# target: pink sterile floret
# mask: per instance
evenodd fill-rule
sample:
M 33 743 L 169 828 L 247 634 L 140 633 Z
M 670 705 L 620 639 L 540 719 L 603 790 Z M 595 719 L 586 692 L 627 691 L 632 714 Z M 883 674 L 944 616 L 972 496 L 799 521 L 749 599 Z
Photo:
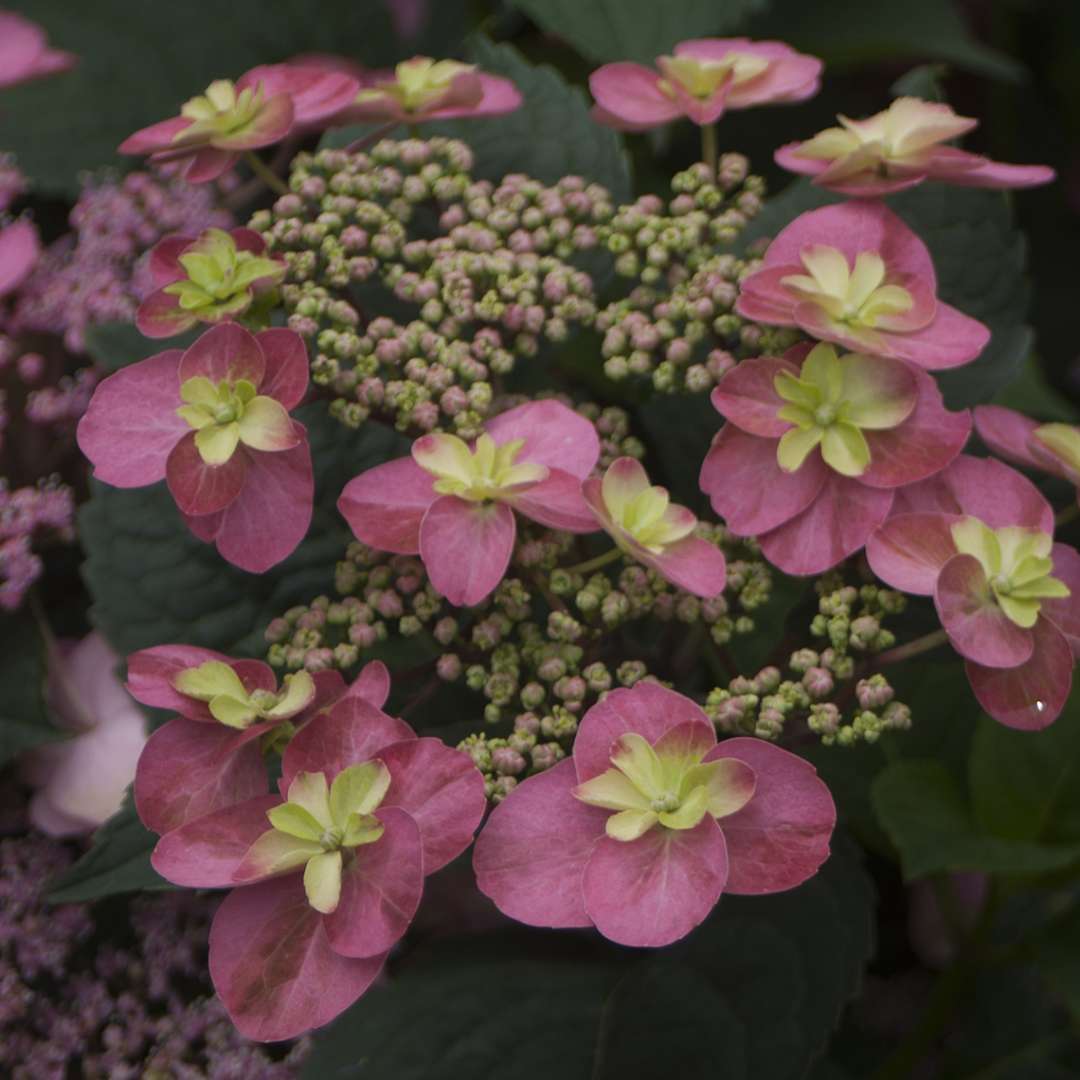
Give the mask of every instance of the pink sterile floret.
M 172 349 L 119 370 L 98 385 L 77 431 L 79 446 L 94 465 L 94 475 L 102 482 L 129 489 L 165 480 L 190 529 L 203 541 L 213 541 L 224 558 L 245 570 L 259 574 L 289 555 L 305 536 L 312 514 L 313 478 L 306 428 L 287 414 L 302 400 L 308 385 L 308 357 L 302 338 L 287 329 L 271 329 L 254 336 L 233 322 L 206 331 L 187 351 Z
M 976 430 L 981 440 L 996 454 L 1016 464 L 1057 476 L 1078 488 L 1077 496 L 1080 501 L 1080 426 L 1061 422 L 1041 423 L 1009 408 L 993 405 L 985 405 L 974 408 L 974 419 Z
M 1021 188 L 1045 184 L 1054 179 L 1054 170 L 1042 165 L 1024 166 L 999 163 L 947 143 L 977 127 L 977 120 L 957 115 L 950 106 L 910 97 L 896 98 L 886 110 L 860 121 L 839 115 L 840 126 L 826 129 L 809 140 L 787 144 L 774 153 L 777 163 L 793 172 L 810 176 L 815 184 L 848 196 L 877 197 L 909 188 L 928 180 L 937 180 L 962 186 L 989 188 Z
M 135 805 L 144 824 L 161 834 L 223 806 L 266 793 L 268 786 L 262 747 L 299 728 L 314 715 L 347 694 L 359 695 L 381 709 L 389 688 L 389 674 L 380 662 L 369 663 L 349 689 L 336 671 L 288 674 L 280 689 L 273 671 L 262 661 L 233 659 L 212 650 L 184 645 L 162 645 L 137 652 L 128 658 L 128 692 L 141 703 L 178 714 L 154 731 L 140 757 L 134 787 Z
M 592 116 L 600 122 L 622 130 L 642 131 L 685 117 L 699 125 L 713 124 L 726 110 L 802 101 L 818 93 L 822 60 L 800 53 L 778 40 L 754 42 L 746 38 L 718 39 L 710 38 L 684 41 L 674 46 L 673 55 L 658 57 L 656 70 L 629 61 L 607 64 L 593 72 L 588 83 L 597 104 Z
M 151 857 L 156 870 L 173 883 L 199 888 L 236 886 L 216 912 L 210 935 L 210 973 L 216 989 L 239 1031 L 251 1038 L 270 1041 L 291 1038 L 328 1022 L 365 992 L 379 974 L 390 950 L 406 931 L 419 905 L 424 876 L 444 866 L 468 846 L 486 806 L 482 776 L 466 755 L 432 738 L 418 738 L 405 722 L 392 718 L 359 695 L 350 695 L 309 722 L 290 742 L 283 753 L 280 795 L 259 795 L 191 821 L 163 836 Z
M 1054 511 L 1030 481 L 998 461 L 961 455 L 940 475 L 899 491 L 891 518 L 867 541 L 866 554 L 875 575 L 894 587 L 911 594 L 933 596 L 940 620 L 954 648 L 965 658 L 967 675 L 979 704 L 994 718 L 1013 728 L 1044 728 L 1058 716 L 1070 692 L 1074 659 L 1080 646 L 1080 556 L 1071 546 L 1053 543 Z
M 890 512 L 895 490 L 939 472 L 960 453 L 972 429 L 969 412 L 948 412 L 932 376 L 899 360 L 859 354 L 841 354 L 825 343 L 810 350 L 806 344 L 793 347 L 783 358 L 763 357 L 744 360 L 725 376 L 712 393 L 712 404 L 728 420 L 713 442 L 701 469 L 700 482 L 714 509 L 735 535 L 759 537 L 764 556 L 788 574 L 819 574 L 858 551 Z
M 433 586 L 454 605 L 476 605 L 494 590 L 507 571 L 516 536 L 514 511 L 549 527 L 577 532 L 597 531 L 597 522 L 581 494 L 581 482 L 592 470 L 599 456 L 599 441 L 592 423 L 560 403 L 548 400 L 523 404 L 488 421 L 482 435 L 471 446 L 454 436 L 437 434 L 423 436 L 414 443 L 411 456 L 377 466 L 348 482 L 337 504 L 358 539 L 378 550 L 421 555 Z
M 830 341 L 856 351 L 905 360 L 931 370 L 955 367 L 976 359 L 991 337 L 986 326 L 936 298 L 936 274 L 927 248 L 894 212 L 878 202 L 855 202 L 830 206 L 802 214 L 780 232 L 770 244 L 760 269 L 743 280 L 735 309 L 745 318 L 769 325 L 796 326 L 817 340 Z
M 722 893 L 759 894 L 791 889 L 813 875 L 828 856 L 836 809 L 828 790 L 807 761 L 756 738 L 731 738 L 718 744 L 712 723 L 692 700 L 650 682 L 614 691 L 583 716 L 571 758 L 520 784 L 495 810 L 477 840 L 473 859 L 479 887 L 505 914 L 527 924 L 550 927 L 595 927 L 605 936 L 625 946 L 663 946 L 684 936 L 707 917 Z
M 0 89 L 67 70 L 74 66 L 77 59 L 73 54 L 50 48 L 43 30 L 36 24 L 13 12 L 0 11 Z

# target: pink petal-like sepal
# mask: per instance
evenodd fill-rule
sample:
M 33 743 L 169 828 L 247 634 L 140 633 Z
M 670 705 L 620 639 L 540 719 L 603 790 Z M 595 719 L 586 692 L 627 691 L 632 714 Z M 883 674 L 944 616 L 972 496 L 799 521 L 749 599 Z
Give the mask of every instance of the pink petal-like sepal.
M 22 83 L 68 70 L 76 64 L 77 59 L 73 54 L 50 48 L 43 30 L 36 24 L 14 12 L 0 11 L 0 88 L 11 87 Z

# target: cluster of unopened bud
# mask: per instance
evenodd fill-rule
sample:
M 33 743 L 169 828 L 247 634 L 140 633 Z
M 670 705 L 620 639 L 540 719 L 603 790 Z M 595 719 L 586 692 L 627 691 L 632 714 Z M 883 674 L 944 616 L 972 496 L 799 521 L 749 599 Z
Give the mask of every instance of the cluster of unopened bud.
M 761 353 L 763 328 L 745 322 L 732 310 L 747 266 L 730 248 L 742 229 L 760 209 L 765 185 L 759 177 L 748 176 L 746 158 L 732 153 L 722 158 L 716 179 L 702 163 L 676 175 L 672 182 L 673 196 L 666 206 L 659 196 L 649 194 L 618 210 L 610 223 L 599 230 L 603 243 L 614 257 L 617 274 L 635 283 L 627 295 L 609 304 L 597 315 L 596 326 L 604 335 L 602 347 L 605 375 L 614 380 L 646 376 L 659 392 L 708 391 L 742 356 Z M 782 330 L 779 338 L 770 330 L 770 345 L 779 346 L 796 335 Z
M 857 587 L 843 584 L 836 574 L 827 574 L 815 584 L 819 597 L 819 609 L 809 628 L 814 638 L 827 639 L 828 645 L 822 652 L 822 664 L 840 678 L 850 678 L 854 670 L 855 660 L 851 654 L 874 654 L 895 645 L 895 636 L 884 624 L 888 617 L 901 613 L 906 605 L 906 598 L 902 593 L 872 584 Z
M 597 226 L 611 218 L 614 209 L 607 190 L 570 175 L 550 187 L 521 175 L 508 175 L 497 185 L 471 179 L 472 154 L 463 142 L 435 137 L 430 140 L 381 141 L 364 153 L 328 149 L 296 156 L 290 180 L 291 192 L 251 219 L 274 254 L 285 258 L 289 269 L 282 293 L 290 326 L 313 343 L 312 379 L 335 394 L 331 413 L 349 426 L 358 426 L 374 414 L 407 431 L 450 430 L 472 438 L 491 409 L 493 383 L 513 370 L 518 357 L 534 357 L 544 342 L 562 343 L 575 326 L 592 325 L 596 312 L 592 278 L 567 260 L 598 247 Z

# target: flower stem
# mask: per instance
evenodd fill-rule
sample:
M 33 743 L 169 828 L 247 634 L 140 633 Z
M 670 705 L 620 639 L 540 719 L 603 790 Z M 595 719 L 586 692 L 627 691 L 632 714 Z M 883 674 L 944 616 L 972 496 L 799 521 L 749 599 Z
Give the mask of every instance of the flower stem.
M 567 573 L 588 573 L 601 568 L 615 561 L 622 556 L 622 551 L 616 547 L 600 555 L 565 569 Z
M 280 195 L 289 194 L 289 188 L 281 178 L 275 173 L 252 151 L 245 151 L 244 159 L 255 175 L 269 188 Z
M 1080 504 L 1074 503 L 1059 511 L 1055 516 L 1054 523 L 1057 528 L 1070 523 L 1080 516 Z
M 369 134 L 355 140 L 345 148 L 347 153 L 356 153 L 366 149 L 390 134 L 399 126 L 399 120 L 393 120 L 379 127 Z
M 916 639 L 878 655 L 875 660 L 876 666 L 886 666 L 901 662 L 929 651 L 947 642 L 947 632 L 943 629 L 939 629 Z
M 716 180 L 718 169 L 718 141 L 716 124 L 706 124 L 701 127 L 702 153 L 702 159 L 709 168 L 711 180 Z

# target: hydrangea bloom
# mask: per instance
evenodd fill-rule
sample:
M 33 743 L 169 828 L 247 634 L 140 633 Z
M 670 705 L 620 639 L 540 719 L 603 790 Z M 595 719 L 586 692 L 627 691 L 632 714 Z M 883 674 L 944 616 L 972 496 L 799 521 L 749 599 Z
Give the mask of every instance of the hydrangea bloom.
M 836 812 L 831 796 L 808 762 L 762 740 L 739 737 L 717 743 L 714 727 L 700 708 L 685 696 L 644 681 L 633 688 L 615 690 L 583 716 L 571 758 L 521 783 L 495 810 L 477 840 L 473 859 L 479 887 L 506 915 L 531 925 L 558 927 L 593 926 L 612 941 L 633 946 L 663 946 L 685 936 L 709 914 L 722 893 L 761 894 L 792 888 L 813 875 L 827 857 Z
M 793 172 L 812 177 L 815 184 L 846 195 L 873 197 L 903 190 L 932 179 L 964 186 L 991 188 L 1018 188 L 1045 184 L 1054 179 L 1054 170 L 1046 166 L 1021 166 L 999 163 L 946 143 L 976 128 L 978 120 L 957 115 L 950 106 L 907 96 L 895 99 L 886 110 L 860 121 L 839 115 L 840 126 L 828 128 L 807 141 L 788 144 L 775 151 L 776 162 Z
M 591 477 L 583 484 L 583 494 L 601 526 L 622 550 L 681 588 L 705 598 L 715 597 L 723 590 L 726 579 L 726 566 L 723 553 L 711 543 L 693 535 L 697 519 L 689 509 L 670 503 L 668 492 L 662 487 L 651 486 L 644 469 L 636 459 L 621 456 L 611 464 L 602 478 Z
M 798 574 L 820 573 L 857 551 L 889 514 L 895 489 L 933 475 L 958 456 L 971 431 L 970 414 L 947 411 L 933 377 L 898 360 L 858 354 L 838 354 L 832 346 L 821 343 L 811 350 L 800 344 L 780 358 L 761 357 L 743 361 L 723 378 L 712 394 L 712 403 L 728 422 L 717 435 L 702 467 L 700 481 L 716 512 L 736 535 L 759 537 L 764 556 L 787 573 Z
M 259 234 L 248 228 L 224 229 L 208 228 L 197 238 L 179 235 L 165 237 L 155 245 L 150 254 L 149 268 L 155 289 L 140 305 L 136 315 L 136 326 L 145 336 L 156 339 L 170 337 L 185 332 L 200 322 L 212 324 L 236 318 L 248 312 L 255 300 L 282 280 L 286 269 L 283 262 L 265 255 L 266 243 Z
M 1001 406 L 986 405 L 976 407 L 974 411 L 975 427 L 980 438 L 994 453 L 1016 464 L 1045 472 L 1063 479 L 1077 487 L 1080 501 L 1080 430 L 1077 426 L 1059 422 L 1041 423 L 1013 410 Z
M 434 588 L 455 605 L 475 605 L 494 590 L 505 574 L 517 535 L 513 510 L 549 527 L 579 532 L 596 532 L 596 521 L 581 493 L 581 481 L 591 472 L 599 456 L 599 441 L 593 425 L 564 405 L 550 400 L 524 404 L 491 419 L 472 447 L 452 434 L 425 435 L 414 442 L 411 456 L 377 466 L 348 482 L 337 504 L 358 539 L 377 550 L 420 555 Z
M 37 231 L 33 224 L 26 220 L 21 220 L 0 229 L 0 298 L 16 290 L 29 275 L 40 254 L 40 249 Z
M 184 645 L 163 645 L 137 652 L 128 658 L 128 690 L 138 702 L 178 714 L 153 732 L 139 760 L 134 789 L 137 810 L 145 825 L 161 834 L 230 803 L 266 793 L 268 787 L 262 748 L 286 738 L 314 714 L 347 693 L 341 675 L 332 671 L 287 674 L 280 690 L 272 668 L 257 660 L 234 660 L 215 651 Z M 385 703 L 390 677 L 381 663 L 369 664 L 347 692 L 361 696 L 379 709 Z
M 210 936 L 210 973 L 217 991 L 238 1028 L 251 1039 L 286 1039 L 326 1023 L 364 993 L 378 975 L 390 950 L 406 931 L 419 904 L 424 876 L 438 870 L 467 847 L 487 805 L 481 775 L 466 755 L 433 738 L 417 738 L 407 723 L 389 716 L 359 695 L 350 695 L 306 725 L 287 745 L 282 760 L 281 794 L 247 799 L 194 820 L 166 834 L 154 849 L 153 865 L 168 881 L 194 887 L 236 887 L 217 910 Z
M 674 46 L 673 55 L 657 58 L 658 72 L 639 64 L 627 62 L 607 64 L 592 73 L 588 84 L 597 104 L 592 116 L 602 123 L 622 130 L 641 131 L 684 117 L 699 125 L 713 124 L 727 109 L 741 109 L 758 105 L 797 102 L 815 95 L 820 87 L 821 60 L 800 53 L 778 40 L 755 42 L 745 38 L 718 39 L 710 38 L 684 41 Z
M 30 818 L 35 826 L 50 835 L 60 837 L 89 833 L 110 818 L 120 807 L 147 737 L 145 716 L 125 692 L 116 674 L 117 658 L 100 634 L 94 633 L 50 656 L 48 697 L 51 708 L 63 726 L 71 730 L 71 739 L 37 748 L 27 762 L 24 775 L 36 790 L 30 805 Z
M 139 487 L 165 479 L 191 530 L 203 541 L 213 541 L 224 558 L 249 572 L 260 573 L 289 555 L 305 535 L 312 515 L 313 475 L 305 427 L 288 416 L 306 393 L 309 367 L 303 339 L 287 329 L 271 329 L 254 336 L 233 322 L 208 330 L 187 351 L 170 350 L 116 371 L 98 385 L 76 432 L 80 448 L 93 464 L 96 478 L 118 487 Z
M 397 64 L 394 71 L 369 72 L 366 82 L 351 104 L 339 118 L 339 122 L 392 121 L 413 124 L 431 120 L 500 115 L 516 110 L 521 104 L 521 95 L 511 80 L 478 70 L 476 66 L 451 60 L 436 61 L 428 57 L 418 56 Z
M 821 208 L 799 216 L 776 236 L 769 246 L 761 268 L 743 281 L 735 310 L 742 316 L 768 325 L 797 326 L 812 337 L 838 344 L 854 351 L 905 360 L 931 370 L 955 367 L 975 359 L 990 340 L 988 327 L 937 299 L 934 266 L 925 244 L 891 211 L 881 203 L 855 202 Z
M 867 543 L 867 557 L 876 576 L 907 593 L 933 596 L 940 620 L 954 648 L 965 658 L 967 675 L 979 704 L 994 718 L 1011 727 L 1037 730 L 1051 723 L 1061 711 L 1070 691 L 1075 654 L 1080 648 L 1080 555 L 1071 547 L 1053 542 L 1053 510 L 1031 482 L 1000 462 L 963 455 L 940 475 L 900 492 L 895 513 Z
M 282 85 L 270 90 L 261 83 L 241 87 L 229 80 L 216 80 L 208 86 L 204 94 L 192 98 L 183 105 L 179 116 L 153 124 L 136 132 L 120 144 L 118 152 L 131 155 L 148 155 L 156 163 L 178 163 L 186 180 L 192 183 L 207 182 L 218 178 L 234 166 L 243 153 L 279 142 L 293 127 L 295 111 L 291 94 Z M 323 73 L 328 79 L 339 73 Z
M 360 89 L 360 82 L 352 73 L 339 69 L 329 69 L 321 65 L 292 62 L 258 66 L 241 77 L 236 84 L 237 91 L 256 90 L 260 87 L 266 96 L 288 94 L 293 106 L 293 131 L 305 131 L 325 126 L 353 101 Z
M 13 12 L 0 11 L 0 89 L 70 69 L 76 62 L 76 57 L 71 53 L 50 48 L 43 30 L 36 24 Z

